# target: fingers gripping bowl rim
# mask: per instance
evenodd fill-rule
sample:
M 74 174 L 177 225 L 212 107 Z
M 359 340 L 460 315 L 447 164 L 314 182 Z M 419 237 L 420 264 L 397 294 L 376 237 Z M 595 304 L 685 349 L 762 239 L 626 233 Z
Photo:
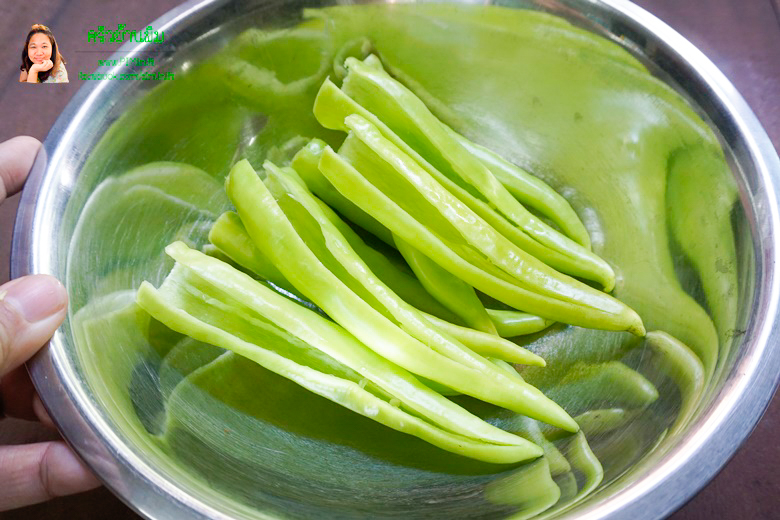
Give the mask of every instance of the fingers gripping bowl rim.
M 780 351 L 768 348 L 778 336 L 776 320 L 779 286 L 774 266 L 780 221 L 777 201 L 780 164 L 767 136 L 746 104 L 719 71 L 696 49 L 671 29 L 636 6 L 615 0 L 601 3 L 521 4 L 546 9 L 623 44 L 692 102 L 716 128 L 731 158 L 753 242 L 742 243 L 751 278 L 741 311 L 745 325 L 741 345 L 706 396 L 698 414 L 683 433 L 663 443 L 625 475 L 564 516 L 654 518 L 665 516 L 697 492 L 725 463 L 749 433 L 770 400 L 780 372 Z M 155 459 L 144 457 L 144 447 L 130 443 L 119 426 L 97 403 L 80 366 L 69 322 L 29 366 L 45 405 L 69 442 L 113 491 L 141 514 L 154 518 L 247 516 L 250 512 L 237 509 L 218 509 L 207 493 L 185 475 L 157 465 Z M 83 87 L 56 123 L 36 161 L 21 202 L 15 228 L 12 255 L 12 277 L 41 272 L 64 278 L 67 241 L 73 223 L 61 218 L 86 157 L 113 118 L 148 88 L 129 82 L 94 82 Z M 182 42 L 178 47 L 154 47 L 149 44 L 125 44 L 122 57 L 148 51 L 163 68 L 179 52 L 197 58 L 197 52 L 228 40 L 235 9 L 227 1 L 187 2 L 153 23 L 154 27 L 166 32 L 167 40 Z M 259 2 L 246 7 L 273 19 L 267 4 Z M 193 43 L 189 50 L 183 42 Z

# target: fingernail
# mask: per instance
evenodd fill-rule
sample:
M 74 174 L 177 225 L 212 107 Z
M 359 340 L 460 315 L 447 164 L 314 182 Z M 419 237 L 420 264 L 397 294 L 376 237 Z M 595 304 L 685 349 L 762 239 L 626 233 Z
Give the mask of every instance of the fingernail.
M 4 301 L 17 309 L 28 323 L 35 323 L 49 317 L 62 310 L 67 302 L 67 294 L 61 283 L 53 277 L 45 275 L 31 275 L 26 277 L 12 281 L 0 290 L 0 301 Z

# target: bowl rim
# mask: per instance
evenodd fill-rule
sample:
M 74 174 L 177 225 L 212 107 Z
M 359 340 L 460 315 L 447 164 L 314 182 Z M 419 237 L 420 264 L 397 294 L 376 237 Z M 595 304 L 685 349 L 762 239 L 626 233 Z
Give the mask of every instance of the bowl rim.
M 768 405 L 780 380 L 780 349 L 771 347 L 780 337 L 780 320 L 776 319 L 780 297 L 780 280 L 774 273 L 780 237 L 780 212 L 778 205 L 780 178 L 780 160 L 767 134 L 749 106 L 722 72 L 699 50 L 664 22 L 627 0 L 562 0 L 540 6 L 542 0 L 527 1 L 549 12 L 586 6 L 595 26 L 604 26 L 609 20 L 618 19 L 628 31 L 646 35 L 671 65 L 686 69 L 692 85 L 707 91 L 712 97 L 712 110 L 734 133 L 733 137 L 754 169 L 741 182 L 742 204 L 752 209 L 757 289 L 741 355 L 714 402 L 692 422 L 677 444 L 667 452 L 647 455 L 640 466 L 631 470 L 638 478 L 623 489 L 563 515 L 592 520 L 603 518 L 651 519 L 665 517 L 680 507 L 712 479 L 748 437 Z M 85 389 L 75 384 L 74 368 L 65 351 L 66 335 L 61 328 L 27 365 L 34 383 L 49 413 L 69 444 L 119 498 L 141 515 L 150 518 L 230 518 L 198 498 L 192 496 L 164 477 L 129 448 L 100 414 Z M 55 177 L 68 188 L 74 186 L 76 171 L 59 166 L 77 160 L 69 155 L 78 130 L 96 106 L 131 86 L 100 80 L 82 86 L 52 127 L 36 160 L 19 204 L 11 246 L 11 279 L 32 273 L 55 273 L 52 251 L 45 244 L 57 234 L 56 225 L 47 224 L 44 209 L 55 200 Z M 230 4 L 231 0 L 189 0 L 158 18 L 150 25 L 174 35 L 213 12 Z M 143 52 L 162 52 L 147 43 L 126 42 L 111 58 L 131 57 Z M 121 65 L 97 69 L 109 73 L 119 73 Z M 623 46 L 633 43 L 630 34 Z

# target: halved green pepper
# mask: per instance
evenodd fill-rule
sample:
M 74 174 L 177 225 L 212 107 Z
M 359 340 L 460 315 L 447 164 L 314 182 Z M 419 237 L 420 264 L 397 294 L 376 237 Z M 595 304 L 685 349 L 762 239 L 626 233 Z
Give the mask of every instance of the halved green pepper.
M 519 247 L 543 260 L 551 266 L 568 274 L 598 281 L 609 291 L 614 286 L 614 274 L 607 264 L 584 248 L 576 245 L 572 246 L 583 254 L 571 256 L 552 249 L 535 240 L 494 210 L 485 202 L 449 178 L 432 165 L 375 115 L 352 99 L 330 81 L 326 79 L 319 91 L 314 106 L 314 115 L 324 127 L 345 131 L 349 131 L 344 122 L 350 114 L 358 114 L 376 126 L 385 137 L 411 157 L 462 202 L 497 229 Z
M 467 329 L 451 325 L 445 328 L 440 327 L 396 295 L 375 275 L 332 221 L 324 207 L 305 187 L 303 183 L 291 169 L 281 170 L 266 162 L 265 167 L 268 174 L 266 182 L 278 203 L 305 243 L 325 266 L 338 276 L 340 280 L 379 312 L 395 322 L 410 335 L 444 355 L 465 365 L 489 373 L 494 373 L 492 365 L 457 340 L 457 336 L 466 336 Z M 494 340 L 488 343 L 481 342 L 483 347 L 509 356 L 519 363 L 544 366 L 544 361 L 534 354 L 494 335 Z M 477 330 L 467 337 L 478 344 L 481 336 Z
M 615 330 L 628 330 L 643 336 L 644 329 L 636 313 L 617 300 L 555 271 L 517 248 L 446 191 L 415 162 L 392 143 L 383 137 L 373 125 L 359 116 L 351 115 L 346 122 L 353 129 L 338 154 L 325 150 L 320 161 L 320 170 L 335 187 L 403 239 L 415 243 L 430 258 L 477 289 L 515 308 L 528 311 L 549 319 L 588 327 Z M 407 193 L 402 199 L 391 199 L 354 168 L 343 155 L 350 157 L 387 190 Z M 428 204 L 434 209 L 425 211 L 426 227 L 406 211 L 420 212 L 418 204 Z M 387 176 L 405 178 L 405 185 L 389 184 Z M 431 226 L 438 226 L 434 234 Z M 382 175 L 375 169 L 381 167 Z
M 535 217 L 520 204 L 493 175 L 490 170 L 459 143 L 412 92 L 386 74 L 375 57 L 369 56 L 364 63 L 349 58 L 346 65 L 350 71 L 341 90 L 326 79 L 315 101 L 315 117 L 325 128 L 346 130 L 343 120 L 350 114 L 357 113 L 381 128 L 382 133 L 408 154 L 465 204 L 508 236 L 519 246 L 556 268 L 570 274 L 598 281 L 609 291 L 614 285 L 614 273 L 609 265 L 586 248 L 563 235 Z
M 393 270 L 375 268 L 370 261 L 371 257 L 360 251 L 361 255 L 376 274 L 396 292 L 409 303 L 422 310 L 453 323 L 457 322 L 457 317 L 445 315 L 454 312 L 477 329 L 489 331 L 495 330 L 502 337 L 512 337 L 537 332 L 551 325 L 552 321 L 543 319 L 533 315 L 515 311 L 486 309 L 493 324 L 480 326 L 479 309 L 464 310 L 465 301 L 462 295 L 453 295 L 450 291 L 457 278 L 453 277 L 448 281 L 442 280 L 446 271 L 438 269 L 439 276 L 428 276 L 418 269 L 415 273 L 421 281 L 424 277 L 428 284 L 427 291 L 421 287 L 405 290 L 393 283 Z M 336 190 L 318 169 L 318 164 L 327 144 L 319 139 L 312 139 L 295 155 L 291 165 L 303 180 L 309 190 L 350 220 L 392 247 L 397 247 L 396 239 L 389 230 L 370 215 L 362 210 Z M 443 308 L 432 310 L 429 294 L 437 295 L 442 304 L 451 299 L 458 302 L 458 306 L 452 305 L 449 313 L 442 312 Z M 340 228 L 352 245 L 356 247 L 347 232 Z M 405 258 L 414 271 L 413 259 Z M 434 263 L 428 262 L 428 267 L 435 267 Z M 474 318 L 468 319 L 464 313 Z
M 440 302 L 456 314 L 470 327 L 488 333 L 497 334 L 496 326 L 490 318 L 484 306 L 477 296 L 473 288 L 444 269 L 399 237 L 394 236 L 395 244 L 427 292 L 431 294 Z
M 411 372 L 461 392 L 576 432 L 578 426 L 563 410 L 530 385 L 524 387 L 506 378 L 492 377 L 440 354 L 410 336 L 356 295 L 325 267 L 301 240 L 279 206 L 247 161 L 241 161 L 232 169 L 227 181 L 227 191 L 252 239 L 261 251 L 274 262 L 286 278 L 330 316 L 376 352 Z
M 510 458 L 522 454 L 525 458 L 539 455 L 542 451 L 530 443 L 490 425 L 424 386 L 408 373 L 378 356 L 337 325 L 279 295 L 226 264 L 190 249 L 180 243 L 174 243 L 166 249 L 177 261 L 177 267 L 158 291 L 145 282 L 139 290 L 137 301 L 149 313 L 170 327 L 201 341 L 232 350 L 328 398 L 342 398 L 345 389 L 366 406 L 384 406 L 344 382 L 334 381 L 333 376 L 359 383 L 361 390 L 368 387 L 358 376 L 371 382 L 380 392 L 380 397 L 387 394 L 398 399 L 401 405 L 462 439 L 513 448 L 505 452 Z M 283 340 L 278 346 L 279 353 L 272 352 L 251 341 L 261 332 L 264 345 L 272 340 L 274 327 L 295 340 L 299 346 L 287 346 Z M 412 430 L 423 427 L 412 422 Z M 488 447 L 479 447 L 490 453 Z

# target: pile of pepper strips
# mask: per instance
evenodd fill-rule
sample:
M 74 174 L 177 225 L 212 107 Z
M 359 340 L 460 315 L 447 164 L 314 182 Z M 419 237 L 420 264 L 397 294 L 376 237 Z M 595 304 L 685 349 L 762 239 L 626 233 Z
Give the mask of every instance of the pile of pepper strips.
M 261 177 L 245 159 L 233 166 L 225 186 L 237 213 L 227 212 L 213 226 L 209 238 L 214 246 L 209 256 L 177 241 L 165 250 L 177 263 L 159 289 L 144 281 L 138 292 L 137 303 L 169 328 L 246 357 L 312 391 L 373 420 L 460 455 L 495 463 L 513 463 L 542 455 L 542 449 L 530 441 L 489 424 L 447 398 L 460 392 L 574 433 L 579 425 L 558 405 L 528 383 L 510 363 L 544 366 L 544 359 L 503 338 L 539 331 L 555 321 L 586 327 L 645 334 L 640 317 L 626 305 L 581 280 L 612 290 L 615 275 L 609 265 L 591 251 L 588 233 L 566 201 L 546 184 L 486 149 L 475 145 L 438 120 L 415 94 L 385 72 L 379 59 L 372 55 L 364 60 L 346 59 L 347 74 L 340 88 L 326 79 L 315 100 L 314 115 L 323 127 L 348 133 L 338 152 L 317 139 L 309 141 L 284 168 L 265 161 Z M 404 261 L 366 242 L 366 232 L 399 252 Z M 315 304 L 327 317 L 294 301 L 302 299 Z

